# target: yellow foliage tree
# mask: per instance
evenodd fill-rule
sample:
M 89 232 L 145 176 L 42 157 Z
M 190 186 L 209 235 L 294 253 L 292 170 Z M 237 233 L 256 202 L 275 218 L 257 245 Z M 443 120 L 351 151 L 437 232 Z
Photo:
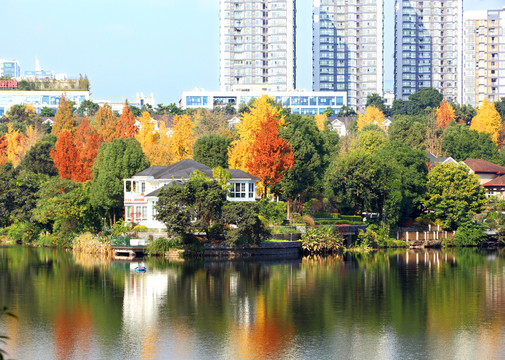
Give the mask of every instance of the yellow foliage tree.
M 95 119 L 97 127 L 97 131 L 100 136 L 104 142 L 111 142 L 118 137 L 116 130 L 118 119 L 113 113 L 112 109 L 107 102 L 103 107 L 100 107 L 95 115 Z
M 263 123 L 272 121 L 277 123 L 280 127 L 285 125 L 285 118 L 280 115 L 280 109 L 273 107 L 270 102 L 274 100 L 265 95 L 255 101 L 255 103 L 249 108 L 251 109 L 250 113 L 243 113 L 241 123 L 237 124 L 236 128 L 240 139 L 232 141 L 228 155 L 230 168 L 240 169 L 244 171 L 249 171 L 247 164 L 251 156 L 250 148 L 255 138 L 253 135 L 259 131 Z
M 450 123 L 454 121 L 455 121 L 456 115 L 455 117 L 455 112 L 451 105 L 444 98 L 440 105 L 436 110 L 436 112 L 437 126 L 443 129 L 447 128 Z
M 317 127 L 320 131 L 323 131 L 325 128 L 325 124 L 327 120 L 327 118 L 326 114 L 318 114 L 316 115 L 315 116 L 315 120 Z
M 76 130 L 76 119 L 73 114 L 72 106 L 71 102 L 66 99 L 65 95 L 62 95 L 57 109 L 51 134 L 57 137 L 62 131 L 66 130 L 72 133 Z
M 171 137 L 170 132 L 167 128 L 164 122 L 160 122 L 158 132 L 156 139 L 154 143 L 150 145 L 146 145 L 145 150 L 143 146 L 143 151 L 149 159 L 152 166 L 166 166 L 171 164 L 174 162 L 174 158 L 171 147 L 172 141 Z
M 28 151 L 33 146 L 42 138 L 42 131 L 38 128 L 33 125 L 31 125 L 26 128 L 22 143 L 21 158 L 25 157 L 24 156 Z
M 24 153 L 24 149 L 23 145 L 26 137 L 18 131 L 13 129 L 12 124 L 8 124 L 8 132 L 4 136 L 5 140 L 7 143 L 6 157 L 8 162 L 12 163 L 13 166 L 17 166 L 20 162 Z
M 477 114 L 472 120 L 471 124 L 470 129 L 475 130 L 479 132 L 486 132 L 490 134 L 492 139 L 495 143 L 498 143 L 498 140 L 501 129 L 502 129 L 501 118 L 495 107 L 494 103 L 489 103 L 488 99 L 484 99 L 482 106 L 477 110 Z
M 364 114 L 359 112 L 358 111 L 357 127 L 360 132 L 364 126 L 372 124 L 376 125 L 380 127 L 385 130 L 386 130 L 382 125 L 385 119 L 383 112 L 375 106 L 370 105 L 366 107 Z
M 176 162 L 187 158 L 191 158 L 193 153 L 193 147 L 195 140 L 193 136 L 193 124 L 188 115 L 183 115 L 181 116 L 177 115 L 174 118 L 174 126 L 173 126 L 170 144 L 170 149 L 173 156 L 173 160 Z
M 149 113 L 144 111 L 139 119 L 140 127 L 139 131 L 135 134 L 135 138 L 138 140 L 144 150 L 144 146 L 146 146 L 154 144 L 156 140 L 156 135 L 155 126 Z

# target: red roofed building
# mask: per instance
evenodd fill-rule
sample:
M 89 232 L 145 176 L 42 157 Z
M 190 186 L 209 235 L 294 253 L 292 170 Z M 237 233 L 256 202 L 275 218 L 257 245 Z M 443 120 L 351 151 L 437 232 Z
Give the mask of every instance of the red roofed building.
M 487 196 L 498 196 L 505 200 L 505 167 L 480 159 L 468 159 L 463 162 L 469 168 L 471 173 L 474 173 L 479 176 L 481 186 L 483 186 L 486 190 Z

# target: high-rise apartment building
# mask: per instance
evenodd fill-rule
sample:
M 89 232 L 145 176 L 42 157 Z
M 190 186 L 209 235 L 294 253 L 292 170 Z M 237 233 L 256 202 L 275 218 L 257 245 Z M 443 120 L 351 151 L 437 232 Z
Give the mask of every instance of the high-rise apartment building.
M 348 105 L 361 111 L 365 108 L 367 95 L 375 93 L 383 96 L 383 74 L 384 42 L 383 29 L 384 25 L 383 0 L 314 0 L 313 5 L 313 91 L 346 91 L 348 95 Z
M 406 100 L 410 94 L 424 88 L 432 87 L 440 91 L 447 100 L 462 102 L 462 83 L 463 63 L 462 59 L 463 47 L 463 0 L 396 0 L 395 7 L 396 14 L 395 27 L 395 98 Z
M 468 11 L 464 13 L 464 95 L 463 102 L 474 107 L 480 106 L 485 97 L 490 101 L 498 101 L 505 96 L 505 6 L 502 10 L 488 10 Z
M 294 89 L 296 82 L 295 70 L 296 66 L 295 42 L 296 24 L 295 17 L 296 11 L 295 0 L 220 0 L 220 87 L 222 91 L 284 91 Z
M 0 77 L 4 76 L 13 77 L 19 77 L 20 75 L 20 66 L 18 61 L 14 60 L 10 60 L 0 59 Z

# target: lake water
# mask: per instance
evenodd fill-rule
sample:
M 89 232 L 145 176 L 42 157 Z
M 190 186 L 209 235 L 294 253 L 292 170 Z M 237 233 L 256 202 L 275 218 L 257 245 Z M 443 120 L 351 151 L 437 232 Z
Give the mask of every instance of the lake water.
M 148 271 L 137 275 L 133 270 L 138 263 L 111 262 L 58 250 L 16 247 L 0 249 L 0 306 L 7 305 L 19 319 L 0 318 L 0 333 L 11 337 L 2 348 L 8 351 L 8 358 L 25 359 L 387 359 L 505 359 L 505 252 L 489 252 L 473 249 L 430 251 L 385 251 L 328 258 L 316 258 L 285 262 L 168 262 L 161 258 L 144 261 Z

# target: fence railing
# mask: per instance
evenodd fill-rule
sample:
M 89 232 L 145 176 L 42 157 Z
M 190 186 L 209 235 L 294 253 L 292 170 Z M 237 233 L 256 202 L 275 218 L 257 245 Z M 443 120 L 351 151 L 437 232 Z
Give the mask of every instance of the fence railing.
M 454 236 L 455 232 L 453 231 L 427 231 L 421 232 L 418 231 L 414 232 L 397 232 L 397 240 L 414 241 L 429 241 L 445 239 Z
M 150 240 L 146 239 L 142 239 L 134 238 L 126 236 L 114 236 L 112 237 L 111 238 L 111 246 L 116 247 L 143 247 L 148 245 Z

